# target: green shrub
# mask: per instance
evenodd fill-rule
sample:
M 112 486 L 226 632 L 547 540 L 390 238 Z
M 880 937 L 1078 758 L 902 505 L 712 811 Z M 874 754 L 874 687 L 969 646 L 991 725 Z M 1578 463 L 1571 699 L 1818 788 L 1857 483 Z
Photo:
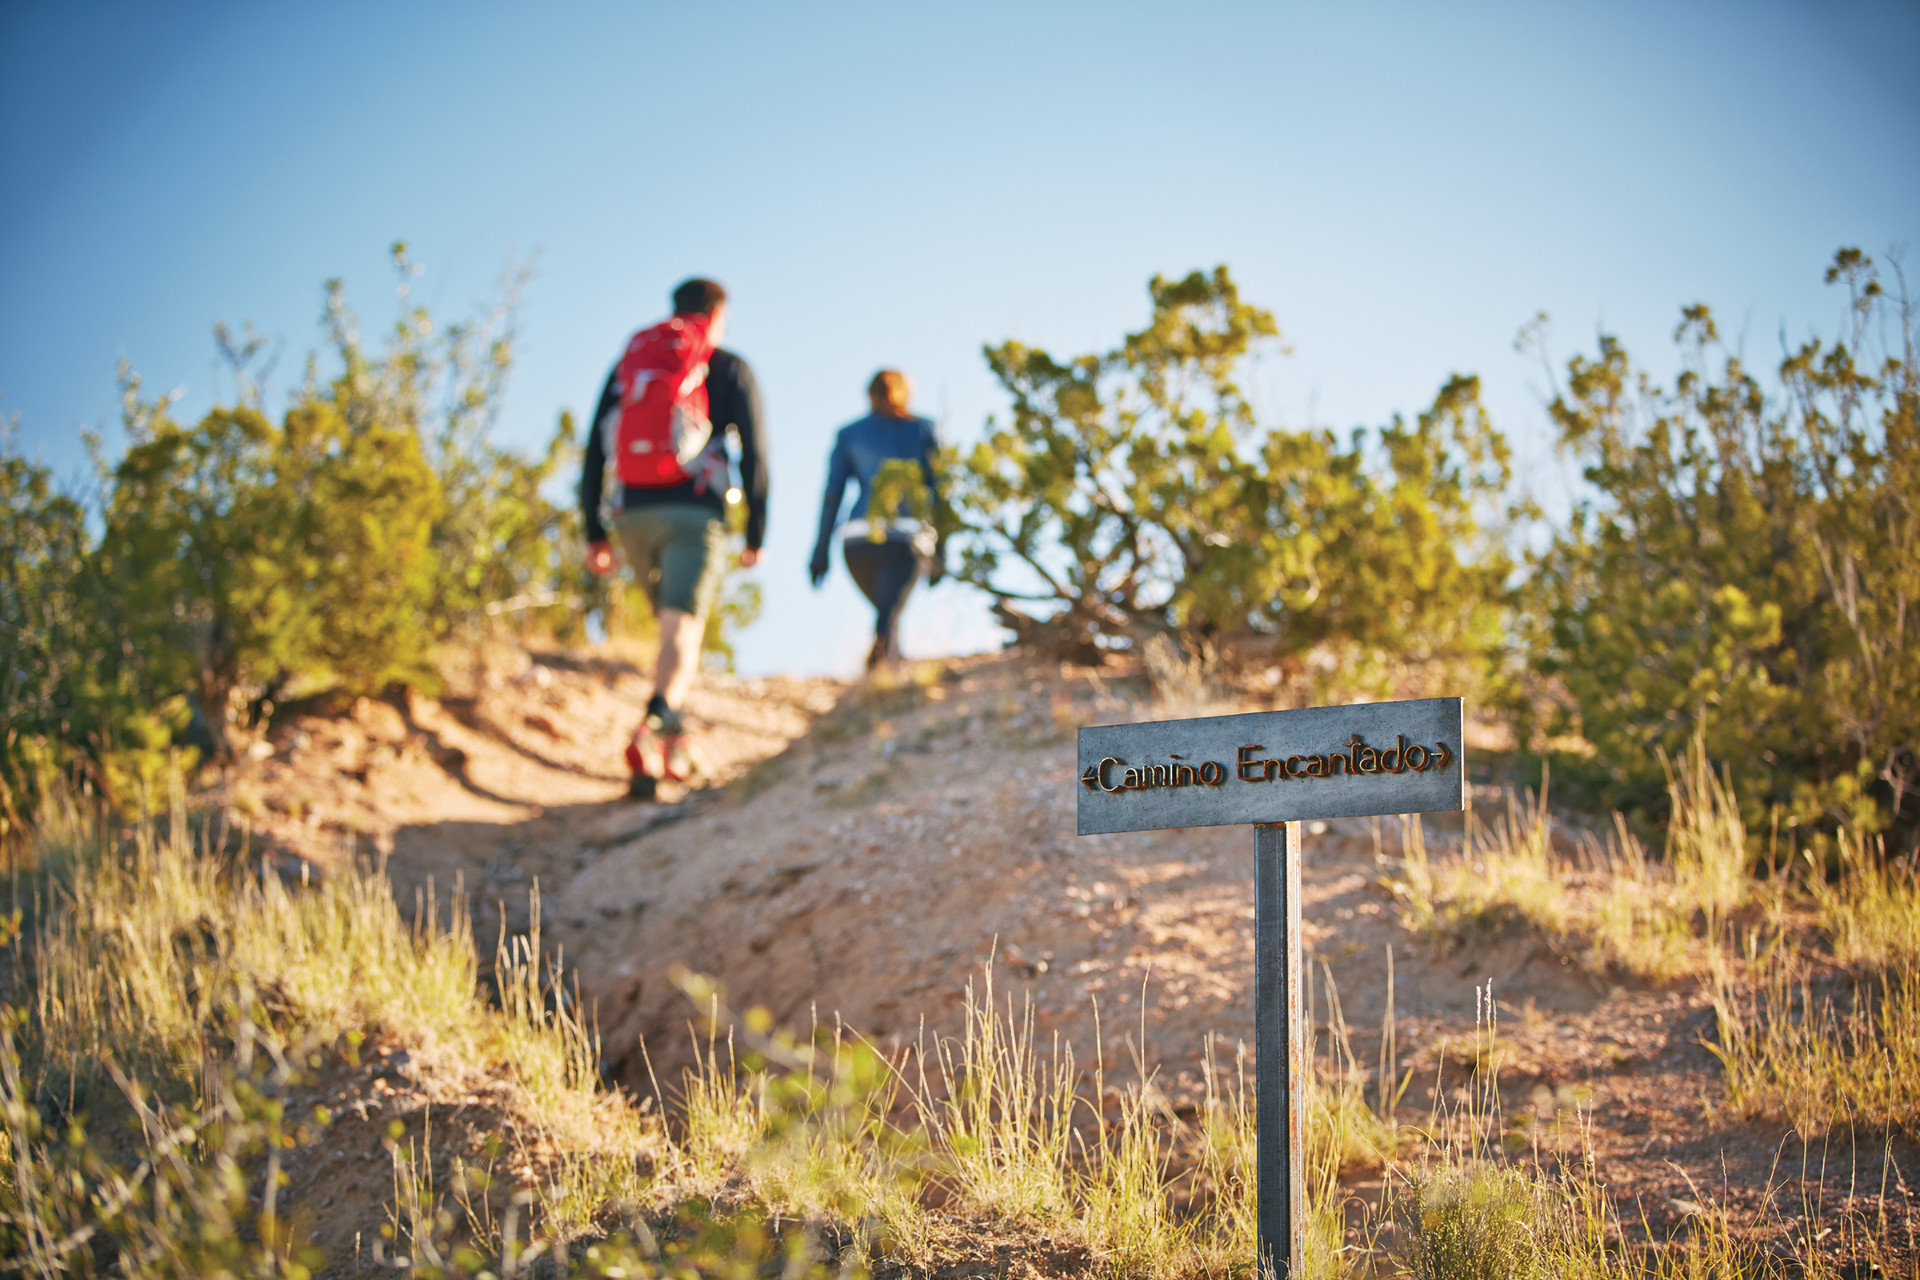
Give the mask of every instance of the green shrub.
M 229 732 L 255 697 L 297 675 L 311 675 L 362 693 L 425 675 L 431 634 L 426 611 L 433 567 L 427 541 L 440 497 L 414 434 L 378 421 L 354 431 L 333 405 L 312 399 L 294 405 L 278 428 L 256 409 L 214 409 L 190 429 L 173 422 L 162 405 L 127 417 L 131 444 L 112 474 L 97 565 L 120 608 L 119 630 L 145 657 L 142 669 L 152 697 L 191 694 L 217 755 L 230 753 Z
M 186 723 L 184 700 L 145 697 L 138 678 L 142 655 L 130 644 L 106 642 L 119 608 L 98 575 L 84 506 L 55 488 L 48 468 L 16 452 L 14 431 L 0 432 L 0 766 L 0 847 L 16 844 L 42 805 L 49 781 L 70 773 L 90 791 L 108 797 L 155 790 L 168 771 L 171 735 Z
M 1556 690 L 1549 731 L 1577 731 L 1593 753 L 1565 770 L 1624 807 L 1657 809 L 1665 792 L 1663 760 L 1677 760 L 1697 733 L 1748 805 L 1748 829 L 1766 832 L 1775 814 L 1787 824 L 1879 826 L 1896 819 L 1910 834 L 1920 820 L 1920 406 L 1909 300 L 1889 297 L 1868 257 L 1845 249 L 1826 275 L 1849 290 L 1848 323 L 1836 337 L 1812 337 L 1787 352 L 1767 386 L 1723 342 L 1706 306 L 1687 307 L 1676 334 L 1684 366 L 1669 388 L 1636 366 L 1616 338 L 1602 335 L 1597 355 L 1573 357 L 1551 410 L 1564 448 L 1580 461 L 1589 490 L 1538 562 L 1533 580 L 1533 663 Z
M 0 437 L 0 773 L 0 840 L 16 841 L 50 777 L 68 772 L 122 807 L 139 808 L 203 754 L 222 760 L 288 696 L 330 689 L 359 694 L 433 682 L 429 653 L 437 641 L 507 622 L 548 633 L 578 626 L 575 514 L 542 495 L 575 446 L 570 414 L 541 455 L 527 457 L 489 442 L 511 361 L 516 278 L 498 308 L 443 328 L 408 296 L 415 269 L 403 244 L 393 248 L 401 310 L 379 349 L 364 346 L 338 280 L 327 284 L 326 333 L 338 369 L 324 380 L 314 358 L 277 423 L 267 414 L 252 366 L 266 345 L 249 327 L 244 341 L 219 324 L 214 337 L 234 376 L 236 400 L 187 425 L 173 418 L 170 398 L 147 399 L 137 374 L 120 369 L 126 451 L 110 462 L 93 443 L 101 487 L 97 511 L 56 488 L 47 469 L 19 453 L 12 430 Z M 744 597 L 726 617 L 734 622 L 751 612 Z
M 557 430 L 542 453 L 530 457 L 491 441 L 512 366 L 518 301 L 528 275 L 524 269 L 509 270 L 500 300 L 473 316 L 442 325 L 425 307 L 411 301 L 411 283 L 419 271 L 404 241 L 392 246 L 398 309 L 383 346 L 367 346 L 338 279 L 326 284 L 325 329 L 339 373 L 322 388 L 309 372 L 306 398 L 330 402 L 357 434 L 377 424 L 404 430 L 417 439 L 442 498 L 431 529 L 433 567 L 427 612 L 437 636 L 477 629 L 510 601 L 514 613 L 537 628 L 565 627 L 575 607 L 561 588 L 578 564 L 578 516 L 570 504 L 554 504 L 542 492 L 574 455 L 576 436 L 572 415 L 562 414 Z
M 9 423 L 0 452 L 0 706 L 5 708 L 5 725 L 0 727 L 0 840 L 15 837 L 38 805 L 43 779 L 51 763 L 48 745 L 85 730 L 74 722 L 73 684 L 84 677 L 68 660 L 76 651 L 72 637 L 81 629 L 75 581 L 84 562 L 88 539 L 84 511 L 78 503 L 54 491 L 49 468 L 13 452 L 14 431 Z
M 1013 341 L 986 350 L 989 366 L 1012 400 L 1012 413 L 955 467 L 955 516 L 964 533 L 959 577 L 993 594 L 999 617 L 1020 635 L 1084 657 L 1170 635 L 1188 655 L 1288 656 L 1329 642 L 1416 657 L 1492 653 L 1506 634 L 1504 587 L 1512 565 L 1497 532 L 1514 510 L 1503 497 L 1509 476 L 1507 447 L 1480 405 L 1477 378 L 1454 377 L 1411 425 L 1400 418 L 1373 434 L 1262 427 L 1242 386 L 1252 356 L 1279 336 L 1272 314 L 1246 302 L 1224 267 L 1176 280 L 1151 280 L 1151 322 L 1112 351 L 1063 359 Z

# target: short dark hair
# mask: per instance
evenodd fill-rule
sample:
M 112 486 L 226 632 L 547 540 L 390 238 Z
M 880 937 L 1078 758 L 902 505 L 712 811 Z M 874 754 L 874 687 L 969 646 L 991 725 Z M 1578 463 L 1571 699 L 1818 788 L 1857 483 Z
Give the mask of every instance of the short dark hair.
M 674 289 L 671 296 L 675 314 L 695 314 L 711 316 L 728 299 L 724 288 L 713 280 L 697 277 L 686 280 Z

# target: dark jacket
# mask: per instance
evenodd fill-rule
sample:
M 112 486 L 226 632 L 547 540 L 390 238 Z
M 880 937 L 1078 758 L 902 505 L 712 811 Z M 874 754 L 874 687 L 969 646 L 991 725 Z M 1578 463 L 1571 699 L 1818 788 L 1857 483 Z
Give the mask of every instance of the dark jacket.
M 710 359 L 706 385 L 713 436 L 705 455 L 687 470 L 698 476 L 704 469 L 724 478 L 732 469 L 725 438 L 731 430 L 739 445 L 738 474 L 747 510 L 746 546 L 759 550 L 765 533 L 768 486 L 766 445 L 759 393 L 751 370 L 741 356 L 718 348 Z M 587 542 L 606 541 L 607 533 L 602 514 L 609 435 L 617 429 L 621 395 L 617 362 L 603 386 L 586 442 L 579 498 Z M 620 504 L 623 510 L 667 503 L 703 503 L 724 515 L 726 483 L 694 479 L 682 485 L 640 489 L 621 486 Z

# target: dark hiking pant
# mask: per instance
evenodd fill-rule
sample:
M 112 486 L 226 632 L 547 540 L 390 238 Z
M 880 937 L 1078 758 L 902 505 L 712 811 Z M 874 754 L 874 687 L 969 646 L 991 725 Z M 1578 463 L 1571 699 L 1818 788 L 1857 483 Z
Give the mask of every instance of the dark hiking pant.
M 920 558 L 911 543 L 901 540 L 890 540 L 876 543 L 865 537 L 853 537 L 843 541 L 844 559 L 851 577 L 876 610 L 875 655 L 892 655 L 895 647 L 897 622 L 905 602 L 921 571 Z

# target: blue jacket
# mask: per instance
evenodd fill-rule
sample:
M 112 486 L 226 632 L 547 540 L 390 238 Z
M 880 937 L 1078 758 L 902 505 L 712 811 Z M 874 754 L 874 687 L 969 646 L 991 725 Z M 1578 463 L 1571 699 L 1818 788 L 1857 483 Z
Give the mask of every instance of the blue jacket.
M 847 482 L 854 479 L 858 487 L 853 511 L 856 518 L 866 518 L 871 487 L 883 463 L 896 458 L 920 462 L 936 512 L 942 509 L 944 500 L 938 486 L 934 464 L 937 442 L 933 422 L 919 417 L 896 418 L 870 414 L 840 429 L 831 452 L 818 532 L 811 563 L 817 576 L 825 572 L 833 533 L 840 523 Z M 904 538 L 911 535 L 903 531 L 896 536 Z

